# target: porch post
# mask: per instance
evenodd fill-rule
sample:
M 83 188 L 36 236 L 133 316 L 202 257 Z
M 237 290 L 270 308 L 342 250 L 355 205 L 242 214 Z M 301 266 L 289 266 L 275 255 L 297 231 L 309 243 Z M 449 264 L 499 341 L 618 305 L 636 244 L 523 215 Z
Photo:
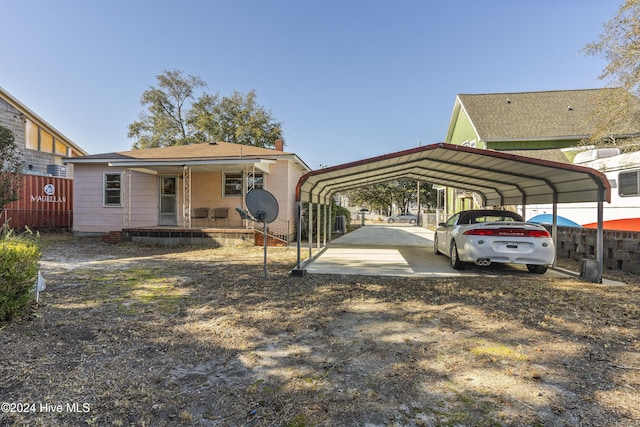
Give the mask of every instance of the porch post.
M 184 165 L 183 170 L 183 219 L 185 227 L 190 229 L 192 225 L 191 220 L 191 170 L 190 166 Z
M 122 183 L 122 187 L 125 192 L 123 199 L 124 208 L 123 211 L 123 221 L 124 227 L 129 227 L 131 224 L 131 168 L 127 168 L 123 170 L 123 177 L 124 183 Z

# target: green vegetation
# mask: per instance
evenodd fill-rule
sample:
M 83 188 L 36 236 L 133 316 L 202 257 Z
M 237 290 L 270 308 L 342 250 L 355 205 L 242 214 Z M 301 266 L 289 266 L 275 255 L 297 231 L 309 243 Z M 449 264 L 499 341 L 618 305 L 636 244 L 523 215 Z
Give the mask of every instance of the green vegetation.
M 0 125 L 0 214 L 7 204 L 20 199 L 20 193 L 22 182 L 22 170 L 24 163 L 20 153 L 12 131 Z
M 33 300 L 33 289 L 37 279 L 38 267 L 38 261 L 40 257 L 40 250 L 37 238 L 29 238 L 27 234 L 18 236 L 4 227 L 0 231 L 0 321 L 9 320 L 25 312 Z
M 166 70 L 156 77 L 158 83 L 144 92 L 141 97 L 141 105 L 147 108 L 146 112 L 141 113 L 138 120 L 129 125 L 129 138 L 135 139 L 133 149 L 140 149 L 219 141 L 270 148 L 274 147 L 276 139 L 283 139 L 282 123 L 276 121 L 269 110 L 257 103 L 257 95 L 254 89 L 245 94 L 236 91 L 230 96 L 221 97 L 217 94 L 200 93 L 208 84 L 197 76 L 185 75 L 179 70 Z

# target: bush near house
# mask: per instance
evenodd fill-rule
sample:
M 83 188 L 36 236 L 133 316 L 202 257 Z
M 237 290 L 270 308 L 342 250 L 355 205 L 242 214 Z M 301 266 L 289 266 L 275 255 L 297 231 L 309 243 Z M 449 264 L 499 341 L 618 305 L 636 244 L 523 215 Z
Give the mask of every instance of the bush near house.
M 30 305 L 33 299 L 32 291 L 37 279 L 38 263 L 40 256 L 40 248 L 37 240 L 13 235 L 9 233 L 0 233 L 0 321 L 7 321 L 25 312 Z

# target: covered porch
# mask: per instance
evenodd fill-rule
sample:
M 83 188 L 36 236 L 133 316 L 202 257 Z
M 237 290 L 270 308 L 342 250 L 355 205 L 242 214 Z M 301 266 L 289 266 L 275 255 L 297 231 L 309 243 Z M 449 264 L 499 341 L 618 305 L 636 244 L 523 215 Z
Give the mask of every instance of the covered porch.
M 133 227 L 141 222 L 135 217 L 143 215 L 141 209 L 148 208 L 148 204 L 142 204 L 142 193 L 152 188 L 140 188 L 140 182 L 147 182 L 150 187 L 156 185 L 157 217 L 152 223 L 146 222 L 153 227 L 176 227 L 182 229 L 238 229 L 253 228 L 251 222 L 242 219 L 235 211 L 236 207 L 246 208 L 246 194 L 254 188 L 263 188 L 270 164 L 276 162 L 263 159 L 250 159 L 234 161 L 214 160 L 183 162 L 185 161 L 139 162 L 111 162 L 109 166 L 123 169 L 122 184 L 123 229 Z

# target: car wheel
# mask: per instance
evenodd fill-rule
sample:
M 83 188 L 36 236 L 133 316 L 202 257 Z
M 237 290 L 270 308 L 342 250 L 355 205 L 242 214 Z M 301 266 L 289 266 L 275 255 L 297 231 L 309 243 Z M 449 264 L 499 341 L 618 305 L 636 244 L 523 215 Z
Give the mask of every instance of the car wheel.
M 434 254 L 437 255 L 442 255 L 438 248 L 438 237 L 436 233 L 434 236 Z
M 527 268 L 529 272 L 536 274 L 543 274 L 548 270 L 548 266 L 544 265 L 541 265 L 527 264 Z
M 414 219 L 412 219 L 408 222 L 411 222 L 409 223 L 413 225 L 416 224 L 416 220 Z
M 451 268 L 458 270 L 463 269 L 466 267 L 465 263 L 461 261 L 460 260 L 458 256 L 457 246 L 454 240 L 451 244 L 450 255 Z
M 389 217 L 388 222 L 390 224 L 394 223 L 394 221 L 391 217 L 390 219 Z

